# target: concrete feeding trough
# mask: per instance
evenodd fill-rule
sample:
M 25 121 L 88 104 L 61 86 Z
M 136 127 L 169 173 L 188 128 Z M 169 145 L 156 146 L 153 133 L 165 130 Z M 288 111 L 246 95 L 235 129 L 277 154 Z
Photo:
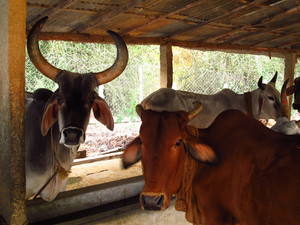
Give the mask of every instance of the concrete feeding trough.
M 144 183 L 142 175 L 135 177 L 114 181 L 111 182 L 73 190 L 60 193 L 54 201 L 47 202 L 39 198 L 38 199 L 30 200 L 26 201 L 28 218 L 29 222 L 32 223 L 61 216 L 88 209 L 96 207 L 121 200 L 127 199 L 131 197 L 136 196 L 140 193 Z

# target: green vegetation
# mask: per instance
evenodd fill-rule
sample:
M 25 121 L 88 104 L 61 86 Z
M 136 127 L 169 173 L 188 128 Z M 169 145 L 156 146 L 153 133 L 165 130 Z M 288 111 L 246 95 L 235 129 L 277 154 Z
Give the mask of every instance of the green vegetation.
M 226 87 L 240 93 L 252 90 L 257 88 L 257 82 L 260 76 L 263 76 L 264 82 L 268 82 L 273 76 L 276 70 L 279 74 L 277 88 L 280 89 L 283 80 L 284 66 L 284 60 L 279 58 L 271 58 L 264 56 L 233 54 L 221 52 L 205 52 L 174 47 L 173 52 L 174 80 L 172 88 L 201 93 L 212 94 L 217 92 Z M 136 120 L 135 105 L 151 93 L 159 88 L 159 74 L 160 70 L 159 65 L 159 46 L 152 46 L 128 45 L 129 55 L 129 62 L 127 68 L 121 76 L 109 83 L 104 85 L 104 97 L 110 107 L 115 118 L 116 122 Z M 116 49 L 114 45 L 106 44 L 94 44 L 52 41 L 48 42 L 41 41 L 40 46 L 42 53 L 49 62 L 58 68 L 80 73 L 95 72 L 104 70 L 112 65 L 115 59 L 116 53 Z M 39 88 L 48 88 L 53 91 L 58 87 L 55 83 L 42 75 L 34 67 L 27 56 L 26 65 L 26 91 L 33 91 Z M 296 76 L 299 76 L 300 70 L 299 62 L 296 69 Z

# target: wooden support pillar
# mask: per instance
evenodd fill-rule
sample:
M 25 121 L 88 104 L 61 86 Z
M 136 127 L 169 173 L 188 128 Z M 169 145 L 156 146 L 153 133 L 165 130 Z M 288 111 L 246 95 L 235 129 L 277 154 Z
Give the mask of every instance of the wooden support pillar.
M 173 76 L 173 68 L 172 61 L 173 57 L 172 52 L 172 48 L 171 44 L 167 44 L 165 45 L 161 45 L 160 48 L 160 87 L 172 88 Z
M 297 61 L 297 55 L 294 53 L 289 53 L 285 55 L 285 64 L 284 77 L 284 81 L 289 78 L 288 87 L 292 85 L 294 80 L 295 65 Z M 289 112 L 291 112 L 292 100 L 293 99 L 292 96 L 289 96 Z M 288 119 L 290 119 L 289 117 Z M 290 118 L 290 115 L 289 116 Z
M 0 182 L 1 186 L 0 191 L 0 224 L 15 224 L 13 225 L 24 224 L 27 222 L 25 202 L 25 177 L 24 136 L 24 108 L 25 100 L 24 96 L 25 78 L 24 74 L 25 68 L 26 19 L 26 0 L 2 0 L 0 3 L 0 25 L 1 29 L 0 36 L 0 103 L 0 141 L 1 145 L 0 150 Z

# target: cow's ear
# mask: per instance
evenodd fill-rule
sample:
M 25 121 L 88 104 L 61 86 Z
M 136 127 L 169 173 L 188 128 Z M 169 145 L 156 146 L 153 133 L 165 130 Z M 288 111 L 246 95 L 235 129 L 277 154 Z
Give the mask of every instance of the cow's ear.
M 113 130 L 114 128 L 114 121 L 110 110 L 107 104 L 104 99 L 103 99 L 98 96 L 95 99 L 92 107 L 95 118 L 108 128 L 108 129 Z
M 203 143 L 197 140 L 188 138 L 188 139 L 185 140 L 185 147 L 191 157 L 195 160 L 199 162 L 209 163 L 212 164 L 216 164 L 218 163 L 218 159 L 216 154 L 212 147 Z
M 58 119 L 58 106 L 57 99 L 55 98 L 50 98 L 45 107 L 45 109 L 43 115 L 41 126 L 41 132 L 44 137 L 48 132 L 48 131 Z
M 139 136 L 138 136 L 131 142 L 127 145 L 125 149 L 123 154 L 122 159 L 123 166 L 125 169 L 141 160 L 141 148 L 142 142 Z

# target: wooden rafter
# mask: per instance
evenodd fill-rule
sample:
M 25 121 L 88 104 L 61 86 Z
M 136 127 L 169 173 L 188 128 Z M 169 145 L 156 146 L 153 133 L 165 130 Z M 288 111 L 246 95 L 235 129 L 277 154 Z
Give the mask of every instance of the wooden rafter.
M 149 22 L 139 26 L 132 28 L 123 30 L 122 33 L 128 33 L 139 30 L 145 27 L 155 23 L 156 22 L 162 19 L 164 19 L 172 15 L 174 15 L 181 12 L 185 10 L 196 6 L 200 4 L 203 0 L 201 1 L 197 0 L 175 10 L 167 13 L 164 13 L 157 17 L 150 20 L 149 21 Z M 141 30 L 138 35 L 144 34 L 143 33 Z
M 274 21 L 285 15 L 292 13 L 297 12 L 297 8 L 299 11 L 299 7 L 295 7 L 280 14 L 277 14 L 271 17 L 270 16 L 266 16 L 261 19 L 261 20 L 254 24 L 248 24 L 237 28 L 227 32 L 223 32 L 222 34 L 214 36 L 205 40 L 208 42 L 216 42 L 218 43 L 225 42 L 226 37 L 229 37 L 236 34 L 237 33 L 244 32 L 245 30 L 249 30 L 252 28 L 257 28 L 262 26 L 266 24 Z M 255 33 L 259 30 L 255 29 L 257 30 L 253 30 Z M 260 32 L 263 32 L 263 28 L 261 28 L 262 31 Z
M 114 10 L 110 11 L 109 12 L 105 14 L 101 13 L 96 13 L 92 16 L 89 19 L 89 20 L 83 23 L 82 23 L 72 30 L 72 32 L 83 33 L 87 30 L 90 29 L 91 29 L 108 20 L 120 14 L 129 10 L 137 5 L 147 1 L 148 0 L 133 0 L 135 1 L 131 1 L 129 4 L 125 5 L 123 4 Z
M 298 44 L 299 46 L 299 41 L 292 41 L 294 42 L 290 42 L 275 46 L 275 48 L 286 48 L 291 46 L 296 45 Z
M 259 3 L 265 2 L 267 0 L 255 0 L 255 1 L 248 3 L 233 10 L 220 16 L 214 18 L 202 23 L 203 24 L 194 27 L 190 27 L 182 30 L 178 32 L 174 32 L 173 34 L 169 34 L 169 36 L 173 36 L 187 32 L 192 30 L 197 29 L 201 27 L 211 23 L 222 22 L 223 19 L 235 18 L 240 16 L 244 14 L 243 13 L 242 11 L 250 7 L 256 6 Z
M 282 39 L 286 37 L 293 37 L 298 39 L 299 40 L 298 43 L 300 43 L 300 32 L 296 32 L 298 33 L 292 33 L 294 34 L 287 33 L 283 35 L 277 36 L 273 38 L 268 39 L 268 40 L 256 42 L 257 43 L 253 43 L 253 46 L 260 46 L 268 43 L 269 42 L 279 39 Z
M 281 25 L 280 27 L 266 27 L 262 30 L 259 32 L 257 32 L 245 35 L 242 37 L 236 38 L 235 40 L 231 40 L 232 45 L 233 44 L 236 44 L 241 41 L 247 39 L 248 39 L 257 35 L 267 32 L 272 32 L 282 30 L 282 29 Z M 284 29 L 287 29 L 291 27 L 295 26 L 299 24 L 300 26 L 300 21 L 296 21 L 298 22 L 291 23 L 285 26 Z

